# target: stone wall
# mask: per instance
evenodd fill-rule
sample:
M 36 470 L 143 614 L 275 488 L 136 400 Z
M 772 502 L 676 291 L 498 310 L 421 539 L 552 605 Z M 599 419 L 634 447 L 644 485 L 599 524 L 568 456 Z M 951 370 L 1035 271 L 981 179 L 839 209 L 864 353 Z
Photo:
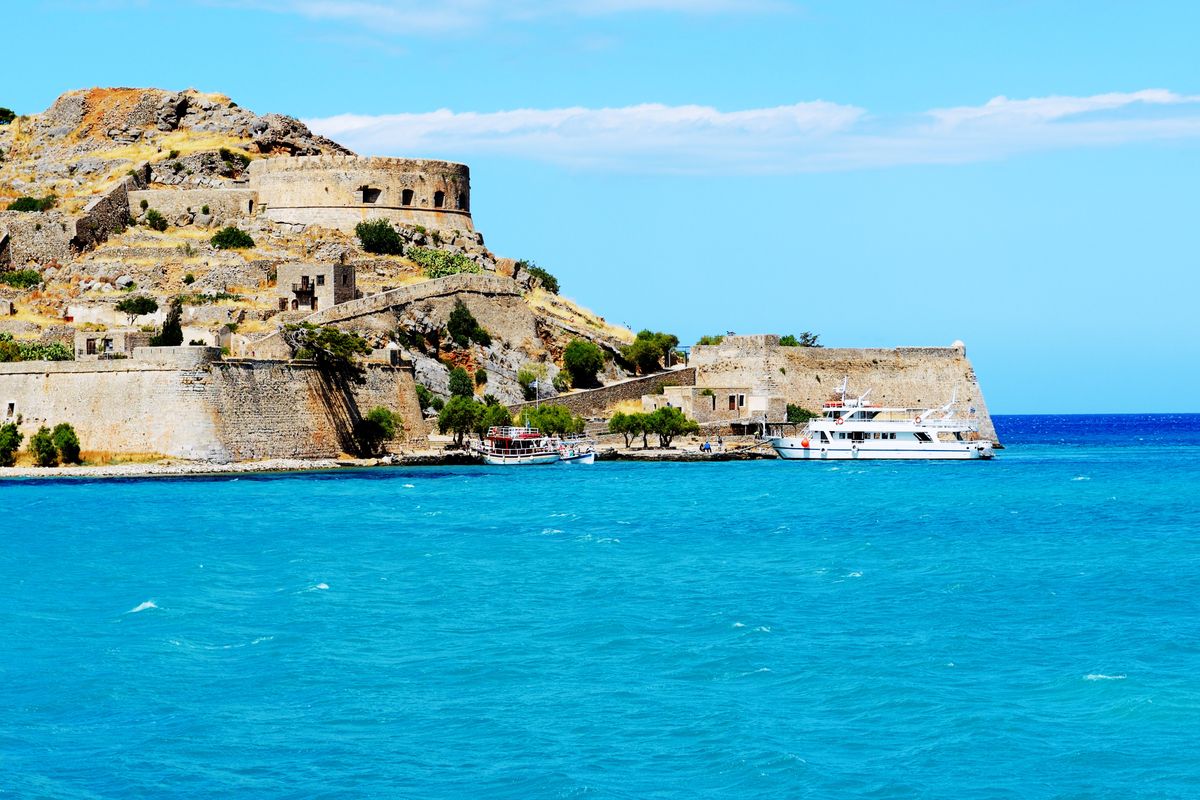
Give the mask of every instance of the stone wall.
M 441 230 L 472 230 L 469 169 L 465 165 L 432 160 L 338 156 L 305 157 L 265 159 L 252 162 L 248 169 L 250 188 L 257 191 L 262 214 L 276 222 L 319 226 L 351 232 L 357 223 L 376 218 Z
M 350 447 L 354 421 L 375 406 L 384 406 L 401 413 L 407 428 L 395 444 L 422 440 L 424 430 L 411 372 L 386 365 L 366 365 L 360 382 L 331 379 L 311 364 L 255 361 L 218 361 L 219 351 L 207 348 L 138 348 L 132 360 L 76 362 L 24 362 L 0 364 L 0 423 L 22 418 L 21 429 L 28 437 L 38 426 L 69 422 L 76 428 L 85 449 L 127 453 L 149 453 L 219 462 L 281 457 L 333 457 Z
M 72 246 L 79 250 L 91 248 L 107 240 L 110 234 L 123 230 L 127 226 L 130 216 L 129 191 L 132 182 L 127 178 L 120 181 L 105 194 L 93 198 L 84 208 L 81 214 L 75 221 L 75 235 L 72 241 Z
M 654 394 L 659 387 L 672 386 L 689 386 L 694 384 L 696 379 L 696 369 L 689 367 L 633 379 L 601 388 L 572 393 L 541 400 L 543 404 L 549 403 L 566 406 L 574 414 L 587 417 L 604 415 L 606 411 L 621 402 L 632 400 L 640 401 L 643 395 Z M 510 409 L 516 414 L 525 408 L 536 404 L 532 401 L 511 405 Z
M 755 393 L 783 397 L 785 401 L 815 411 L 833 394 L 845 376 L 849 378 L 849 392 L 856 396 L 871 390 L 869 401 L 880 405 L 924 408 L 944 405 L 956 391 L 960 409 L 975 408 L 979 416 L 981 435 L 996 441 L 996 433 L 974 370 L 963 347 L 837 348 L 780 347 L 777 336 L 730 336 L 718 345 L 696 345 L 691 350 L 690 361 L 697 369 L 698 387 L 749 386 Z
M 51 263 L 68 264 L 74 257 L 71 243 L 74 235 L 74 221 L 60 212 L 28 212 L 0 211 L 0 237 L 8 233 L 5 261 L 14 269 L 43 266 Z
M 146 200 L 148 209 L 155 209 L 174 225 L 193 224 L 208 224 L 223 226 L 252 214 L 257 206 L 257 193 L 249 189 L 149 189 L 129 192 L 129 203 L 135 216 L 141 215 L 141 201 Z M 209 207 L 211 219 L 197 219 L 205 206 Z

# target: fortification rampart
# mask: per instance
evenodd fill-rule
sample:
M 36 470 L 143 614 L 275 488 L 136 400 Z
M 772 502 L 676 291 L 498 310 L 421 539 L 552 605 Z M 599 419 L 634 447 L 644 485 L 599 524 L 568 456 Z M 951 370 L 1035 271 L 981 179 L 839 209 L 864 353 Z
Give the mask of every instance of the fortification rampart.
M 255 160 L 248 168 L 249 188 L 256 191 L 263 216 L 278 222 L 321 226 L 350 232 L 358 222 L 377 218 L 443 230 L 473 230 L 470 208 L 470 177 L 467 165 L 435 160 L 343 156 L 306 156 Z
M 697 368 L 697 385 L 702 387 L 745 386 L 763 394 L 781 396 L 788 402 L 816 411 L 848 376 L 849 391 L 857 396 L 870 389 L 870 401 L 884 406 L 931 407 L 948 402 L 955 393 L 961 409 L 975 408 L 980 420 L 981 435 L 996 441 L 995 430 L 973 367 L 966 356 L 965 347 L 837 348 L 780 347 L 777 336 L 729 336 L 719 345 L 693 346 L 688 362 Z
M 688 367 L 654 374 L 591 390 L 557 396 L 553 398 L 540 400 L 542 404 L 549 403 L 566 406 L 572 413 L 583 416 L 593 416 L 603 414 L 622 401 L 639 400 L 643 395 L 655 393 L 660 387 L 673 386 L 689 386 L 694 384 L 696 379 L 696 369 Z M 534 406 L 536 401 L 529 401 L 508 406 L 516 414 L 525 408 Z
M 129 204 L 134 210 L 135 215 L 141 212 L 141 202 L 145 200 L 148 209 L 153 209 L 164 215 L 172 224 L 189 224 L 208 207 L 211 224 L 222 225 L 253 214 L 257 203 L 257 193 L 249 189 L 228 188 L 224 189 L 158 189 L 129 191 Z
M 382 406 L 399 412 L 407 425 L 399 441 L 424 433 L 411 371 L 378 364 L 365 365 L 360 382 L 335 378 L 307 363 L 259 361 L 216 361 L 212 348 L 162 348 L 150 362 L 140 347 L 134 359 L 78 362 L 23 362 L 0 364 L 0 422 L 22 420 L 21 429 L 27 437 L 39 426 L 68 422 L 75 426 L 85 450 L 102 450 L 120 453 L 147 453 L 218 462 L 288 457 L 305 458 L 335 457 L 353 446 L 354 424 L 373 407 Z

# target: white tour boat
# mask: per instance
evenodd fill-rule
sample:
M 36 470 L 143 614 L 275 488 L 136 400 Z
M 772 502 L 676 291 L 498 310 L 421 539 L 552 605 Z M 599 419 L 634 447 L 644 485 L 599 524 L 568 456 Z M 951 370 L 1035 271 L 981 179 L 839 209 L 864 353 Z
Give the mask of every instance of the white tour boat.
M 596 457 L 595 443 L 591 440 L 583 437 L 566 437 L 559 440 L 557 446 L 560 457 L 560 462 L 566 464 L 593 464 Z
M 929 409 L 890 408 L 866 403 L 870 390 L 856 398 L 846 398 L 847 383 L 843 380 L 839 397 L 823 404 L 822 415 L 809 421 L 798 435 L 774 437 L 768 441 L 782 459 L 797 460 L 882 459 L 990 459 L 994 456 L 993 442 L 979 438 L 979 423 L 973 408 L 968 416 L 956 416 L 954 399 L 941 407 Z
M 484 441 L 474 447 L 486 463 L 490 465 L 531 465 L 557 463 L 560 459 L 559 438 L 542 434 L 536 428 L 502 426 L 490 428 Z

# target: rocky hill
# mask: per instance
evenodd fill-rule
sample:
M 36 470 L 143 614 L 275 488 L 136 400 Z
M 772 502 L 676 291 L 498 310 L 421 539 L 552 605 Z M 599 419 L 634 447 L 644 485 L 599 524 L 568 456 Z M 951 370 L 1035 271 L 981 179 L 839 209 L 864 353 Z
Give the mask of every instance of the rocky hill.
M 456 364 L 490 372 L 483 390 L 509 402 L 522 399 L 515 373 L 528 364 L 552 378 L 560 367 L 562 350 L 572 337 L 590 338 L 610 351 L 632 338 L 631 333 L 537 286 L 537 280 L 517 261 L 491 253 L 478 232 L 396 224 L 407 255 L 377 255 L 365 252 L 354 235 L 313 225 L 283 224 L 259 215 L 232 217 L 223 206 L 179 202 L 156 220 L 156 208 L 128 200 L 139 191 L 160 191 L 199 192 L 243 186 L 248 165 L 259 158 L 354 155 L 340 144 L 316 135 L 296 119 L 278 114 L 255 114 L 221 95 L 151 89 L 93 89 L 67 92 L 42 114 L 20 117 L 0 130 L 0 312 L 10 303 L 13 313 L 0 318 L 0 330 L 25 340 L 71 344 L 76 328 L 103 329 L 129 326 L 131 319 L 115 309 L 122 298 L 143 295 L 156 299 L 160 311 L 131 321 L 137 326 L 158 326 L 173 297 L 183 299 L 185 341 L 226 346 L 234 356 L 305 314 L 280 310 L 275 280 L 281 266 L 292 263 L 348 264 L 355 268 L 359 293 L 368 296 L 428 280 L 426 269 L 408 257 L 411 247 L 466 258 L 481 272 L 514 279 L 520 288 L 521 315 L 529 315 L 518 341 L 505 338 L 514 310 L 482 293 L 468 300 L 480 320 L 493 319 L 498 335 L 490 347 L 458 347 L 428 330 L 444 323 L 445 305 L 399 309 L 390 328 L 377 325 L 368 332 L 375 347 L 400 347 L 417 365 L 419 378 L 437 393 L 444 393 L 449 366 Z M 219 250 L 210 242 L 216 228 L 232 223 L 252 236 L 252 248 Z M 611 379 L 625 374 L 611 360 L 607 369 Z M 21 199 L 32 211 L 3 210 Z

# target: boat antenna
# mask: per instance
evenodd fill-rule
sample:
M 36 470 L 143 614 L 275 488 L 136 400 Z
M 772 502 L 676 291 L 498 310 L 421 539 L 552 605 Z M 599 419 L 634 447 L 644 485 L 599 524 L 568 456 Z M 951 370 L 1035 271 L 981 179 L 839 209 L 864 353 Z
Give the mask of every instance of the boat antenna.
M 848 388 L 848 374 L 843 379 L 838 391 L 841 397 L 842 402 L 844 403 L 846 395 Z

